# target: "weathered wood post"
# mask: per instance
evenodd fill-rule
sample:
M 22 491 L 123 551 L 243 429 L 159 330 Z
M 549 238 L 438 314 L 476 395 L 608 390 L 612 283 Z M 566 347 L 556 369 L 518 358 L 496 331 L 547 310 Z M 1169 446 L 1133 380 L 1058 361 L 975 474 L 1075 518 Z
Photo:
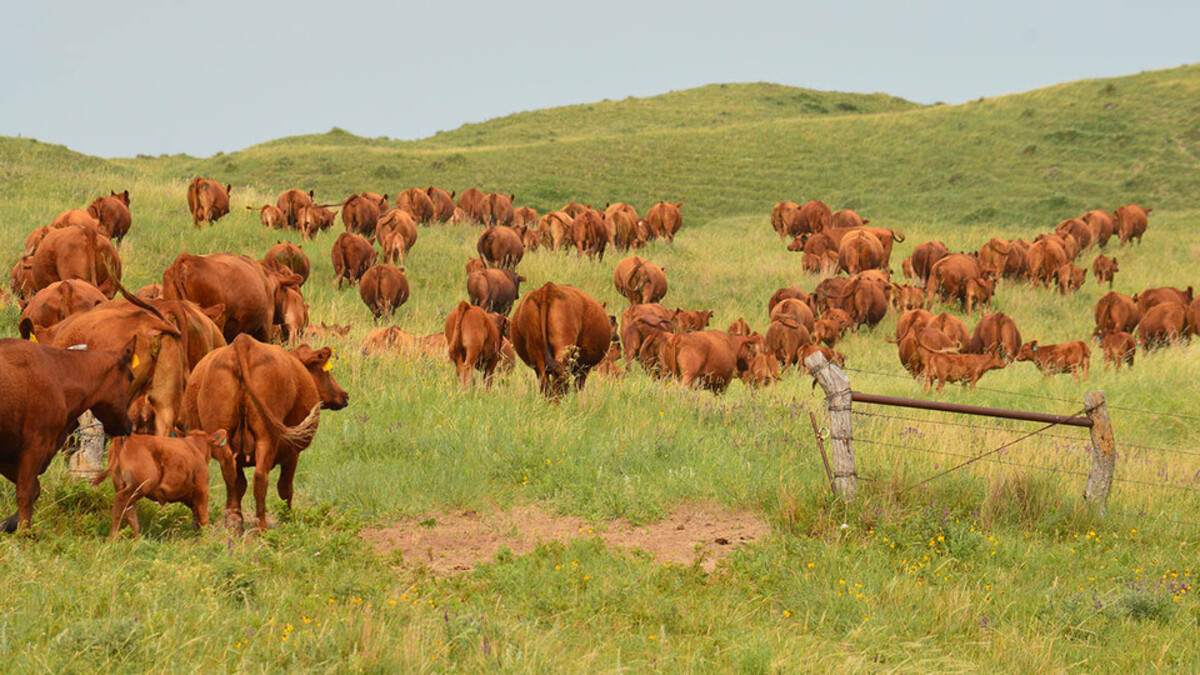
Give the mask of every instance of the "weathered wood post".
M 1100 515 L 1104 515 L 1114 476 L 1116 455 L 1114 438 L 1104 392 L 1096 391 L 1085 394 L 1086 415 L 1091 420 L 1092 462 L 1084 494 L 1085 500 L 1092 502 Z
M 80 416 L 77 434 L 78 442 L 78 447 L 74 453 L 70 454 L 67 461 L 70 474 L 77 479 L 90 481 L 105 468 L 105 446 L 106 438 L 102 424 L 90 411 L 86 411 Z
M 850 381 L 846 374 L 826 359 L 822 353 L 816 352 L 805 360 L 806 367 L 826 393 L 826 406 L 833 458 L 833 482 L 835 494 L 848 502 L 853 499 L 857 485 L 852 443 L 851 422 L 851 394 Z

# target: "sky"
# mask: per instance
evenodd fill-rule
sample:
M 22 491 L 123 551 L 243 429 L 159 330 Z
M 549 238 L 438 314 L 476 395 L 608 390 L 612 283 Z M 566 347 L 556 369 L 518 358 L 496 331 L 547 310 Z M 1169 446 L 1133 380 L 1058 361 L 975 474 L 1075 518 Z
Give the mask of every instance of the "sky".
M 518 111 L 631 96 L 646 96 L 713 83 L 762 81 L 826 90 L 887 93 L 923 103 L 955 103 L 1080 79 L 1122 75 L 1200 62 L 1200 2 L 1010 0 L 1006 2 L 737 1 L 642 2 L 396 2 L 365 0 L 290 3 L 156 0 L 125 2 L 7 0 L 0 7 L 0 62 L 7 65 L 0 93 L 0 135 L 32 137 L 103 157 L 186 153 L 201 157 L 291 135 L 324 132 L 336 126 L 362 136 L 412 139 Z

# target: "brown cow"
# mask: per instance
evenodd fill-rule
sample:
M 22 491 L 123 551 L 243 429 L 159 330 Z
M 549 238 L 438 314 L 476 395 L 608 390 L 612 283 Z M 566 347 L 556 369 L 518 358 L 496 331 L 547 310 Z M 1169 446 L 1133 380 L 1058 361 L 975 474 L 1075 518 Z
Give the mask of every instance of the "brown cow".
M 1141 317 L 1141 313 L 1135 300 L 1125 295 L 1111 291 L 1098 299 L 1094 312 L 1096 327 L 1093 335 L 1100 335 L 1107 332 L 1131 332 L 1136 329 Z
M 35 328 L 44 328 L 52 326 L 77 313 L 85 312 L 109 300 L 101 291 L 89 283 L 79 280 L 68 280 L 54 283 L 37 292 L 24 308 L 19 319 L 19 331 L 22 338 L 28 339 Z
M 1148 215 L 1153 212 L 1153 208 L 1144 208 L 1133 204 L 1129 204 L 1118 208 L 1113 214 L 1116 232 L 1123 246 L 1134 238 L 1140 244 L 1148 223 Z
M 677 378 L 684 387 L 700 386 L 716 394 L 724 393 L 736 372 L 747 370 L 750 362 L 759 352 L 761 337 L 732 336 L 722 331 L 707 330 L 698 332 L 674 335 L 664 339 L 659 346 L 660 358 L 667 372 Z
M 890 258 L 894 244 L 905 241 L 904 234 L 890 229 L 864 226 L 852 228 L 829 227 L 820 232 L 828 236 L 838 247 L 846 236 L 863 232 L 869 233 L 877 238 L 883 248 L 883 261 L 881 267 L 886 268 L 890 263 Z
M 840 295 L 841 308 L 848 312 L 856 326 L 867 325 L 872 328 L 878 324 L 887 313 L 888 304 L 886 293 L 889 286 L 885 283 L 865 278 L 855 278 L 850 281 Z
M 770 386 L 781 379 L 779 363 L 773 354 L 760 353 L 749 362 L 748 368 L 741 373 L 741 379 L 746 386 L 753 388 L 758 388 Z
M 300 231 L 304 240 L 310 240 L 319 232 L 331 229 L 336 214 L 324 205 L 313 204 L 301 207 L 297 215 L 297 226 Z
M 743 317 L 739 317 L 738 319 L 731 323 L 726 332 L 732 335 L 749 336 L 752 332 L 748 324 Z
M 911 332 L 919 328 L 928 326 L 934 320 L 934 315 L 925 309 L 918 308 L 905 311 L 897 320 L 896 335 L 894 342 L 897 342 Z
M 160 283 L 151 283 L 139 288 L 135 293 L 138 297 L 144 300 L 154 300 L 162 298 L 162 287 Z
M 473 370 L 480 370 L 484 375 L 486 386 L 491 387 L 493 374 L 501 358 L 502 331 L 483 309 L 461 301 L 444 322 L 448 357 L 455 366 L 461 385 L 466 388 L 471 385 Z
M 768 301 L 767 305 L 768 313 L 781 301 L 788 298 L 795 298 L 801 300 L 810 306 L 816 312 L 815 302 L 810 295 L 795 287 L 784 287 L 776 290 Z
M 514 269 L 524 256 L 524 245 L 520 236 L 513 228 L 502 226 L 489 226 L 480 235 L 477 241 L 476 249 L 484 263 L 489 267 L 500 267 Z
M 449 193 L 434 186 L 430 186 L 426 188 L 425 192 L 432 202 L 434 206 L 434 220 L 441 222 L 449 221 L 453 216 L 456 207 L 454 201 L 454 192 Z M 381 213 L 388 209 L 384 208 Z
M 88 409 L 99 419 L 107 435 L 120 436 L 132 432 L 127 412 L 130 400 L 141 393 L 132 386 L 136 339 L 132 339 L 119 351 L 81 350 L 63 350 L 14 339 L 2 339 L 0 343 L 0 370 L 6 374 L 0 384 L 0 474 L 15 484 L 17 511 L 0 524 L 0 530 L 10 532 L 29 529 L 34 504 L 41 492 L 39 477 L 49 466 L 56 452 L 77 426 L 79 416 Z
M 276 491 L 290 509 L 292 505 L 293 483 L 299 455 L 313 441 L 319 422 L 319 409 L 340 410 L 348 405 L 349 395 L 339 387 L 332 374 L 332 351 L 328 348 L 314 351 L 306 345 L 290 350 L 260 342 L 247 335 L 240 335 L 231 345 L 213 351 L 200 362 L 189 377 L 185 397 L 185 418 L 189 429 L 201 429 L 209 433 L 229 428 L 229 448 L 235 461 L 234 470 L 224 475 L 227 498 L 225 509 L 227 523 L 240 528 L 242 523 L 241 502 L 247 487 L 244 468 L 252 465 L 257 530 L 266 530 L 266 496 L 270 472 L 277 466 L 281 469 Z
M 800 233 L 820 233 L 827 229 L 831 226 L 832 214 L 830 208 L 821 201 L 811 200 L 799 207 L 798 220 L 798 228 Z
M 776 357 L 784 370 L 794 364 L 800 363 L 799 354 L 801 347 L 812 343 L 809 331 L 803 323 L 789 316 L 781 316 L 772 320 L 765 334 L 765 352 Z
M 410 188 L 399 192 L 395 204 L 396 208 L 406 211 L 419 223 L 428 223 L 434 220 L 437 212 L 433 200 L 426 192 L 417 188 Z
M 784 317 L 790 317 L 803 324 L 809 332 L 815 328 L 815 315 L 808 304 L 802 300 L 795 298 L 786 298 L 777 303 L 769 312 L 769 317 L 771 321 Z
M 880 269 L 883 264 L 883 248 L 878 238 L 866 230 L 857 230 L 844 236 L 838 246 L 838 272 L 844 271 L 851 275 L 870 269 Z
M 310 324 L 304 332 L 304 337 L 318 339 L 322 341 L 333 338 L 345 338 L 353 327 L 351 325 L 327 324 L 323 321 L 316 325 Z
M 971 314 L 977 306 L 982 312 L 984 306 L 990 306 L 996 283 L 994 279 L 980 278 L 971 278 L 966 281 L 965 290 L 963 296 L 963 303 L 966 313 Z
M 675 236 L 681 227 L 682 221 L 681 209 L 683 202 L 673 203 L 660 201 L 649 209 L 647 216 L 648 223 L 657 238 L 665 239 L 668 243 L 672 243 Z
M 377 254 L 370 241 L 358 235 L 347 233 L 341 233 L 331 249 L 332 264 L 336 275 L 335 280 L 336 286 L 340 289 L 344 280 L 352 286 L 358 283 L 362 276 L 376 262 Z
M 1092 210 L 1080 217 L 1089 227 L 1092 233 L 1092 239 L 1102 248 L 1106 247 L 1108 242 L 1115 230 L 1112 216 L 1104 210 Z
M 622 259 L 614 269 L 613 281 L 618 293 L 627 299 L 631 305 L 660 302 L 667 292 L 668 284 L 664 269 L 655 264 L 637 256 Z
M 1171 287 L 1150 288 L 1133 297 L 1133 299 L 1138 305 L 1139 310 L 1144 314 L 1156 305 L 1172 302 L 1187 306 L 1194 300 L 1194 291 L 1191 286 L 1184 290 Z
M 418 238 L 418 229 L 416 221 L 409 212 L 401 209 L 392 209 L 378 220 L 375 236 L 382 249 L 384 262 L 392 264 L 402 264 L 408 252 L 415 244 Z
M 957 353 L 958 349 L 955 343 L 944 334 L 938 331 L 921 327 L 917 327 L 906 332 L 902 338 L 896 341 L 898 346 L 898 356 L 902 366 L 908 371 L 913 378 L 919 378 L 925 371 L 926 360 L 931 353 Z
M 1066 263 L 1056 270 L 1055 274 L 1060 292 L 1065 295 L 1072 293 L 1080 289 L 1086 280 L 1086 271 L 1070 263 Z
M 481 223 L 484 221 L 484 213 L 483 206 L 487 195 L 480 190 L 473 188 L 469 188 L 461 193 L 458 197 L 457 206 L 463 210 L 468 219 L 474 222 Z
M 1064 238 L 1070 237 L 1075 239 L 1077 245 L 1080 250 L 1087 250 L 1095 241 L 1091 227 L 1080 218 L 1070 218 L 1059 223 L 1055 229 L 1055 233 Z
M 781 239 L 794 238 L 802 234 L 800 224 L 800 208 L 798 204 L 788 201 L 776 203 L 772 211 L 771 222 L 773 228 Z
M 255 210 L 260 212 L 260 222 L 264 228 L 271 229 L 281 229 L 287 226 L 287 220 L 285 215 L 278 207 L 268 204 L 260 206 L 246 206 L 246 210 Z
M 268 269 L 274 269 L 281 272 L 284 267 L 288 273 L 293 273 L 301 277 L 300 285 L 302 286 L 308 279 L 310 272 L 310 261 L 303 251 L 302 247 L 289 242 L 279 242 L 268 250 L 263 260 L 264 266 Z
M 1200 335 L 1200 296 L 1189 304 L 1187 311 L 1187 328 L 1190 335 Z
M 1003 313 L 994 313 L 986 315 L 980 319 L 965 350 L 970 353 L 981 354 L 992 350 L 994 346 L 999 345 L 999 354 L 1008 361 L 1015 359 L 1020 349 L 1022 342 L 1020 333 L 1014 320 Z
M 440 361 L 447 358 L 448 346 L 447 340 L 444 332 L 421 337 L 416 339 L 415 344 L 416 349 L 425 356 L 436 361 Z
M 1187 334 L 1187 306 L 1176 302 L 1165 302 L 1154 306 L 1144 312 L 1138 325 L 1138 330 L 1143 351 L 1176 343 Z
M 205 309 L 223 305 L 222 333 L 227 343 L 240 333 L 253 335 L 264 341 L 269 341 L 273 334 L 277 316 L 281 315 L 288 287 L 298 288 L 302 278 L 298 275 L 268 270 L 259 262 L 248 257 L 229 254 L 193 255 L 181 253 L 163 273 L 163 294 L 167 300 L 190 300 Z
M 132 401 L 128 410 L 128 415 L 132 425 L 132 434 L 154 435 L 157 422 L 157 413 L 146 395 L 141 395 Z
M 1103 351 L 1105 362 L 1113 365 L 1116 370 L 1120 370 L 1123 363 L 1132 368 L 1134 364 L 1136 349 L 1136 343 L 1132 335 L 1126 332 L 1108 332 L 1097 338 Z
M 531 207 L 523 206 L 514 209 L 511 226 L 516 227 L 524 227 L 536 224 L 539 217 L 537 210 Z
M 348 232 L 370 238 L 375 237 L 376 227 L 382 213 L 377 202 L 370 198 L 365 193 L 352 195 L 341 204 L 341 214 L 345 230 Z
M 507 316 L 511 311 L 513 304 L 519 296 L 520 283 L 526 281 L 526 278 L 509 269 L 484 269 L 467 275 L 467 289 L 471 304 L 480 307 L 486 312 L 492 312 Z
M 584 387 L 589 371 L 604 358 L 612 338 L 610 319 L 602 305 L 583 292 L 571 286 L 548 283 L 539 289 L 525 295 L 514 312 L 510 330 L 513 346 L 518 356 L 537 373 L 541 390 L 545 396 L 556 399 L 566 393 L 572 378 L 580 390 Z
M 377 322 L 384 315 L 392 316 L 395 310 L 404 304 L 409 296 L 409 284 L 403 269 L 387 264 L 378 264 L 371 267 L 362 275 L 359 285 L 360 296 L 372 313 Z
M 107 234 L 101 230 L 100 221 L 86 210 L 82 209 L 70 209 L 57 215 L 52 222 L 49 229 L 58 229 L 75 226 L 92 228 L 100 231 L 107 236 Z M 28 241 L 26 248 L 30 248 Z
M 571 225 L 574 218 L 562 211 L 554 211 L 546 214 L 539 219 L 538 230 L 542 243 L 553 250 L 560 250 L 571 242 Z
M 1083 379 L 1087 379 L 1090 365 L 1090 350 L 1086 342 L 1080 341 L 1046 345 L 1040 345 L 1036 340 L 1022 344 L 1015 361 L 1031 361 L 1046 377 L 1063 372 L 1071 372 L 1075 380 L 1079 380 L 1081 374 Z
M 1054 242 L 1061 246 L 1066 257 L 1065 262 L 1071 262 L 1077 258 L 1081 250 L 1077 240 L 1073 237 L 1063 236 L 1056 233 L 1050 233 L 1046 234 L 1040 234 L 1035 237 L 1034 244 L 1046 240 Z
M 1107 282 L 1111 290 L 1114 279 L 1115 273 L 1119 272 L 1119 265 L 1118 261 L 1115 257 L 1109 258 L 1101 254 L 1094 259 L 1092 266 L 1093 274 L 1097 284 Z
M 288 344 L 294 344 L 300 341 L 307 330 L 309 322 L 309 306 L 304 300 L 303 296 L 298 287 L 287 287 L 285 291 L 285 296 L 281 307 L 281 311 L 276 313 L 275 324 L 278 329 L 281 342 Z
M 312 206 L 315 193 L 311 190 L 306 193 L 298 189 L 287 189 L 277 197 L 276 206 L 285 216 L 287 227 L 295 229 L 299 224 L 299 213 L 302 208 Z
M 677 308 L 671 313 L 671 320 L 674 326 L 676 332 L 683 333 L 704 330 L 711 319 L 713 312 L 710 310 L 684 310 Z
M 1049 286 L 1055 278 L 1057 270 L 1068 262 L 1070 258 L 1064 248 L 1056 238 L 1040 238 L 1030 246 L 1026 254 L 1027 264 L 1027 274 L 1031 285 Z
M 564 206 L 561 211 L 566 213 L 572 220 L 581 213 L 592 209 L 589 205 L 576 202 L 572 202 Z
M 574 218 L 570 227 L 571 238 L 577 250 L 578 255 L 587 255 L 592 258 L 598 257 L 601 262 L 608 243 L 608 232 L 602 214 L 593 210 L 587 210 Z
M 943 313 L 933 317 L 926 326 L 927 328 L 941 332 L 951 339 L 960 351 L 965 351 L 970 343 L 970 334 L 961 320 L 951 314 Z
M 1007 363 L 1000 357 L 996 349 L 982 355 L 970 354 L 950 354 L 939 352 L 932 352 L 926 357 L 925 370 L 925 392 L 929 391 L 934 380 L 938 381 L 937 390 L 940 394 L 946 382 L 966 382 L 973 391 L 977 382 L 983 374 L 991 370 L 1003 369 Z
M 361 345 L 361 350 L 364 355 L 369 355 L 389 351 L 402 352 L 415 347 L 416 340 L 412 334 L 394 325 L 372 329 L 368 332 Z
M 194 430 L 182 438 L 141 435 L 132 435 L 115 439 L 110 446 L 108 467 L 91 482 L 96 487 L 110 476 L 115 490 L 110 537 L 116 540 L 122 521 L 128 523 L 135 537 L 140 537 L 140 525 L 135 504 L 144 496 L 160 504 L 177 503 L 187 504 L 192 511 L 194 527 L 199 529 L 209 524 L 208 502 L 209 496 L 209 460 L 216 459 L 223 473 L 232 477 L 234 462 L 232 454 L 227 447 L 227 437 L 224 428 L 212 434 Z
M 513 202 L 515 197 L 511 195 L 503 195 L 496 193 L 489 193 L 484 200 L 482 207 L 485 224 L 491 226 L 512 226 L 515 212 Z
M 852 210 L 844 209 L 833 213 L 831 219 L 831 226 L 835 228 L 860 228 L 871 221 L 868 219 L 863 219 L 859 214 Z
M 891 306 L 900 311 L 906 311 L 912 309 L 923 308 L 926 304 L 925 292 L 923 288 L 914 286 L 903 285 L 892 283 Z
M 992 238 L 980 248 L 977 258 L 985 274 L 993 277 L 997 277 L 1004 273 L 1008 258 L 1013 248 L 1009 241 L 996 238 Z
M 628 307 L 622 314 L 620 324 L 620 340 L 624 348 L 624 358 L 631 363 L 639 353 L 643 341 L 653 333 L 672 333 L 676 330 L 673 320 L 673 313 L 657 303 L 648 303 Z M 657 346 L 654 350 L 655 360 L 657 357 Z
M 639 247 L 637 227 L 638 216 L 636 210 L 628 204 L 621 202 L 608 205 L 605 211 L 604 222 L 611 234 L 610 243 L 620 250 L 626 250 Z
M 229 196 L 231 192 L 231 185 L 222 185 L 214 181 L 196 177 L 188 187 L 187 196 L 190 211 L 192 215 L 194 226 L 198 228 L 203 223 L 210 224 L 214 223 L 229 212 Z
M 814 290 L 813 295 L 818 310 L 823 313 L 832 308 L 844 309 L 845 293 L 850 281 L 844 277 L 831 277 L 821 281 Z
M 107 236 L 119 243 L 128 232 L 131 226 L 131 213 L 129 208 L 130 202 L 128 190 L 124 190 L 121 194 L 110 191 L 110 196 L 97 198 L 88 206 L 87 213 L 98 220 L 101 231 Z
M 112 242 L 95 228 L 72 226 L 50 231 L 37 247 L 30 260 L 30 274 L 34 291 L 44 288 L 57 281 L 72 279 L 83 280 L 97 287 L 109 298 L 115 295 L 122 268 L 120 259 Z
M 1008 279 L 1017 280 L 1028 277 L 1028 261 L 1027 256 L 1031 243 L 1024 240 L 1009 240 L 1009 253 L 1005 262 L 1002 274 L 1004 278 Z

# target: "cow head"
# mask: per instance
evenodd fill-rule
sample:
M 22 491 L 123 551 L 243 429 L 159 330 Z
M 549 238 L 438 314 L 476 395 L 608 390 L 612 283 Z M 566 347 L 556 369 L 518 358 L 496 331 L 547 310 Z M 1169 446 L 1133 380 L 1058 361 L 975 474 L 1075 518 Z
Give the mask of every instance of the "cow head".
M 317 350 L 312 350 L 307 344 L 303 344 L 289 352 L 302 363 L 311 376 L 317 388 L 322 408 L 333 410 L 339 410 L 348 406 L 349 396 L 338 384 L 333 377 L 332 373 L 333 365 L 333 354 L 331 349 L 327 347 Z

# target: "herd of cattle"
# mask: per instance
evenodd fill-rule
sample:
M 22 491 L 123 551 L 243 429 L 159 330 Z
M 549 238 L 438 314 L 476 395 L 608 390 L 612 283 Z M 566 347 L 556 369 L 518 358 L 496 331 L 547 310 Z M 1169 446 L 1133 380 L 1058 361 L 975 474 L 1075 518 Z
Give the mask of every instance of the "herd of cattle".
M 431 187 L 403 190 L 392 205 L 387 195 L 366 192 L 334 204 L 316 204 L 311 191 L 287 190 L 271 205 L 255 206 L 264 227 L 296 230 L 306 241 L 332 226 L 339 210 L 345 228 L 329 250 L 337 286 L 354 285 L 376 319 L 392 316 L 411 294 L 402 262 L 417 240 L 419 226 L 440 223 L 482 224 L 474 257 L 466 262 L 467 299 L 450 310 L 442 333 L 417 337 L 393 325 L 374 329 L 364 338 L 363 353 L 414 349 L 452 362 L 464 387 L 479 370 L 489 385 L 497 369 L 512 368 L 518 358 L 535 371 L 543 395 L 555 400 L 596 372 L 616 376 L 636 362 L 653 376 L 722 393 L 736 377 L 752 387 L 769 385 L 816 350 L 838 364 L 846 357 L 833 349 L 847 330 L 878 324 L 890 309 L 900 312 L 895 339 L 903 366 L 928 387 L 953 382 L 975 383 L 984 372 L 1017 361 L 1033 361 L 1041 371 L 1087 374 L 1090 351 L 1086 342 L 1046 345 L 1022 341 L 1013 319 L 998 313 L 984 315 L 971 334 L 956 316 L 928 312 L 934 301 L 961 302 L 969 314 L 990 304 L 998 279 L 1019 279 L 1072 292 L 1083 283 L 1084 272 L 1072 262 L 1092 246 L 1104 247 L 1115 232 L 1123 243 L 1143 236 L 1149 212 L 1133 205 L 1068 220 L 1031 242 L 992 239 L 974 253 L 952 253 L 940 242 L 922 242 L 901 265 L 912 286 L 891 281 L 890 258 L 901 233 L 872 226 L 848 209 L 834 213 L 821 202 L 776 205 L 771 223 L 807 272 L 832 274 L 810 292 L 782 287 L 767 302 L 769 325 L 760 335 L 741 317 L 725 331 L 708 329 L 712 311 L 667 309 L 660 302 L 669 289 L 665 269 L 635 254 L 618 262 L 612 275 L 617 292 L 630 303 L 619 319 L 583 290 L 551 282 L 521 296 L 518 266 L 528 251 L 568 249 L 601 261 L 607 248 L 629 251 L 657 239 L 672 242 L 682 225 L 681 203 L 658 202 L 642 218 L 630 204 L 614 203 L 601 210 L 577 202 L 542 215 L 530 207 L 515 207 L 511 196 L 470 189 L 458 194 Z M 216 459 L 226 485 L 226 519 L 240 527 L 247 468 L 252 466 L 257 528 L 265 528 L 268 476 L 279 466 L 278 493 L 290 506 L 298 455 L 313 440 L 322 409 L 342 409 L 350 398 L 333 377 L 334 355 L 329 348 L 313 350 L 303 340 L 347 334 L 348 326 L 311 325 L 302 290 L 311 272 L 303 248 L 288 242 L 271 247 L 261 260 L 225 253 L 179 255 L 156 282 L 131 293 L 121 283 L 120 243 L 132 224 L 128 191 L 95 200 L 87 209 L 71 209 L 29 234 L 10 283 L 21 304 L 20 340 L 0 340 L 0 359 L 12 374 L 0 404 L 0 472 L 17 485 L 17 512 L 2 524 L 9 532 L 29 523 L 40 475 L 87 410 L 115 437 L 104 477 L 114 482 L 113 536 L 124 521 L 139 530 L 133 503 L 141 498 L 190 504 L 198 524 L 207 523 L 208 461 Z M 1112 361 L 1132 364 L 1136 330 L 1145 349 L 1198 332 L 1200 305 L 1189 289 L 1156 288 L 1131 297 L 1109 292 L 1096 307 L 1096 337 Z M 229 213 L 231 187 L 197 177 L 186 190 L 194 226 L 213 223 Z M 1097 279 L 1111 284 L 1117 261 L 1100 254 L 1092 265 Z

